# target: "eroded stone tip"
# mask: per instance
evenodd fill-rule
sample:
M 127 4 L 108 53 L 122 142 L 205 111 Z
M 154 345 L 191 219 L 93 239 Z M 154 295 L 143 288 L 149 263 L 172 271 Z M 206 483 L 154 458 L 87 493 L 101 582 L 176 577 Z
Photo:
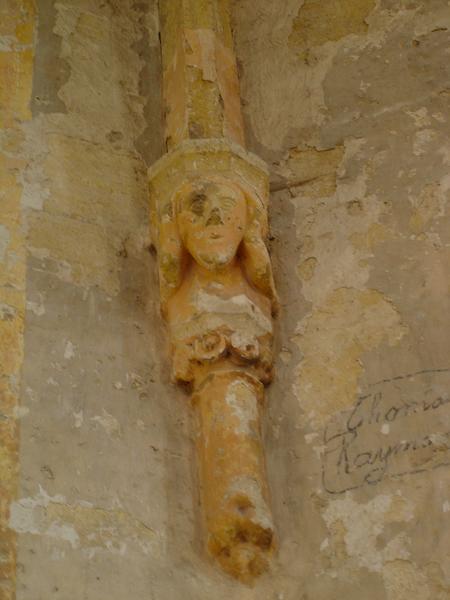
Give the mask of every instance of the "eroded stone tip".
M 242 505 L 236 509 L 243 514 L 223 524 L 223 528 L 210 536 L 208 546 L 209 552 L 225 572 L 244 583 L 252 585 L 256 578 L 268 570 L 270 566 L 270 558 L 274 550 L 274 533 L 272 527 L 263 527 L 253 519 L 245 516 L 245 512 L 254 512 L 251 506 Z

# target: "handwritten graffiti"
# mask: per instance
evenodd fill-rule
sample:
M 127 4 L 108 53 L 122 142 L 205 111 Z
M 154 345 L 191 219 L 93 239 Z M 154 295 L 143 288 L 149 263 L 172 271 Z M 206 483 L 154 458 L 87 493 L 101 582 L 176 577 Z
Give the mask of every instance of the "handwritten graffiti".
M 370 386 L 367 392 L 359 398 L 351 410 L 339 415 L 330 422 L 324 431 L 323 483 L 329 493 L 340 493 L 366 485 L 377 484 L 387 477 L 394 477 L 421 472 L 450 465 L 450 369 L 423 371 L 378 382 Z

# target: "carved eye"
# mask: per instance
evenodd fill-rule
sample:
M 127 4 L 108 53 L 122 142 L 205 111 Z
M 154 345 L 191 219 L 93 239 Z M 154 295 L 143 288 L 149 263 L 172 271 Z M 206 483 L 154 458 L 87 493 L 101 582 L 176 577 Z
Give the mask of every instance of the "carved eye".
M 207 199 L 205 195 L 200 193 L 196 193 L 191 196 L 190 205 L 190 209 L 195 215 L 200 216 L 203 214 L 205 207 L 206 201 Z
M 232 197 L 223 196 L 222 198 L 221 196 L 221 204 L 223 208 L 226 212 L 233 210 L 236 204 L 236 199 Z

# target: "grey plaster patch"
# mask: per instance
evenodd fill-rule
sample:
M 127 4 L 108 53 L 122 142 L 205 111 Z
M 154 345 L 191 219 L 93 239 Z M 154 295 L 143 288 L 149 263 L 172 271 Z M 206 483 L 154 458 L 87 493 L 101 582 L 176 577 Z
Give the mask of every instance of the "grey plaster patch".
M 38 10 L 38 21 L 37 42 L 39 50 L 36 54 L 33 75 L 33 92 L 31 104 L 32 113 L 35 117 L 40 113 L 66 113 L 65 104 L 58 94 L 59 90 L 66 82 L 70 74 L 70 67 L 64 59 L 60 58 L 62 38 L 54 32 L 56 20 L 56 8 L 53 0 L 38 0 L 37 6 Z
M 142 60 L 142 68 L 140 73 L 139 88 L 140 94 L 147 99 L 144 108 L 145 128 L 135 142 L 136 149 L 143 157 L 148 166 L 154 163 L 163 153 L 163 113 L 161 89 L 159 83 L 162 77 L 161 62 L 161 53 L 159 39 L 159 24 L 155 7 L 145 4 L 142 10 L 140 21 L 142 30 L 142 36 L 139 42 L 135 43 L 134 48 Z

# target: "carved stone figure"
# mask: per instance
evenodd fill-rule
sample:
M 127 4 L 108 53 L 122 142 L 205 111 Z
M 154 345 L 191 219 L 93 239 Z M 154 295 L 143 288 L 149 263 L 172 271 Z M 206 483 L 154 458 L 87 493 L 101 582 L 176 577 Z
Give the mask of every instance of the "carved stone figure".
M 270 381 L 272 374 L 272 314 L 276 311 L 277 303 L 270 261 L 265 243 L 267 220 L 265 201 L 236 177 L 232 180 L 222 174 L 212 172 L 188 177 L 174 193 L 161 220 L 159 231 L 160 272 L 162 310 L 169 324 L 173 358 L 173 373 L 175 380 L 192 385 L 194 403 L 198 406 L 199 422 L 198 443 L 203 501 L 208 531 L 208 548 L 228 571 L 245 581 L 266 569 L 266 554 L 273 548 L 273 528 L 270 514 L 261 439 L 259 414 L 263 396 L 263 385 Z
M 220 361 L 252 368 L 256 376 L 266 384 L 271 380 L 271 368 L 272 312 L 276 311 L 276 298 L 269 256 L 264 240 L 267 233 L 267 217 L 263 202 L 238 184 L 218 174 L 209 174 L 186 181 L 175 193 L 170 208 L 160 228 L 160 272 L 162 307 L 170 327 L 174 356 L 174 378 L 182 382 L 191 382 L 203 376 L 199 371 L 199 365 L 209 366 L 214 362 Z
M 261 413 L 264 397 L 264 387 L 272 378 L 272 317 L 277 309 L 277 300 L 266 242 L 267 233 L 268 174 L 264 163 L 243 149 L 244 137 L 238 82 L 227 1 L 220 0 L 160 0 L 160 12 L 162 31 L 163 88 L 166 116 L 165 140 L 169 151 L 149 170 L 152 229 L 158 256 L 162 314 L 168 323 L 174 380 L 190 388 L 198 423 L 197 436 L 199 479 L 208 551 L 229 574 L 248 583 L 268 568 L 268 559 L 274 547 L 274 530 L 270 508 L 261 431 Z
M 264 166 L 254 157 L 228 144 L 206 141 L 185 144 L 167 155 L 150 171 L 154 234 L 157 239 L 162 312 L 169 328 L 174 380 L 190 387 L 198 421 L 197 442 L 202 503 L 207 533 L 207 548 L 227 572 L 244 581 L 250 581 L 267 568 L 267 560 L 274 547 L 274 530 L 271 516 L 260 427 L 265 385 L 271 381 L 272 373 L 273 314 L 277 311 L 277 301 L 269 255 L 266 246 L 268 185 Z

